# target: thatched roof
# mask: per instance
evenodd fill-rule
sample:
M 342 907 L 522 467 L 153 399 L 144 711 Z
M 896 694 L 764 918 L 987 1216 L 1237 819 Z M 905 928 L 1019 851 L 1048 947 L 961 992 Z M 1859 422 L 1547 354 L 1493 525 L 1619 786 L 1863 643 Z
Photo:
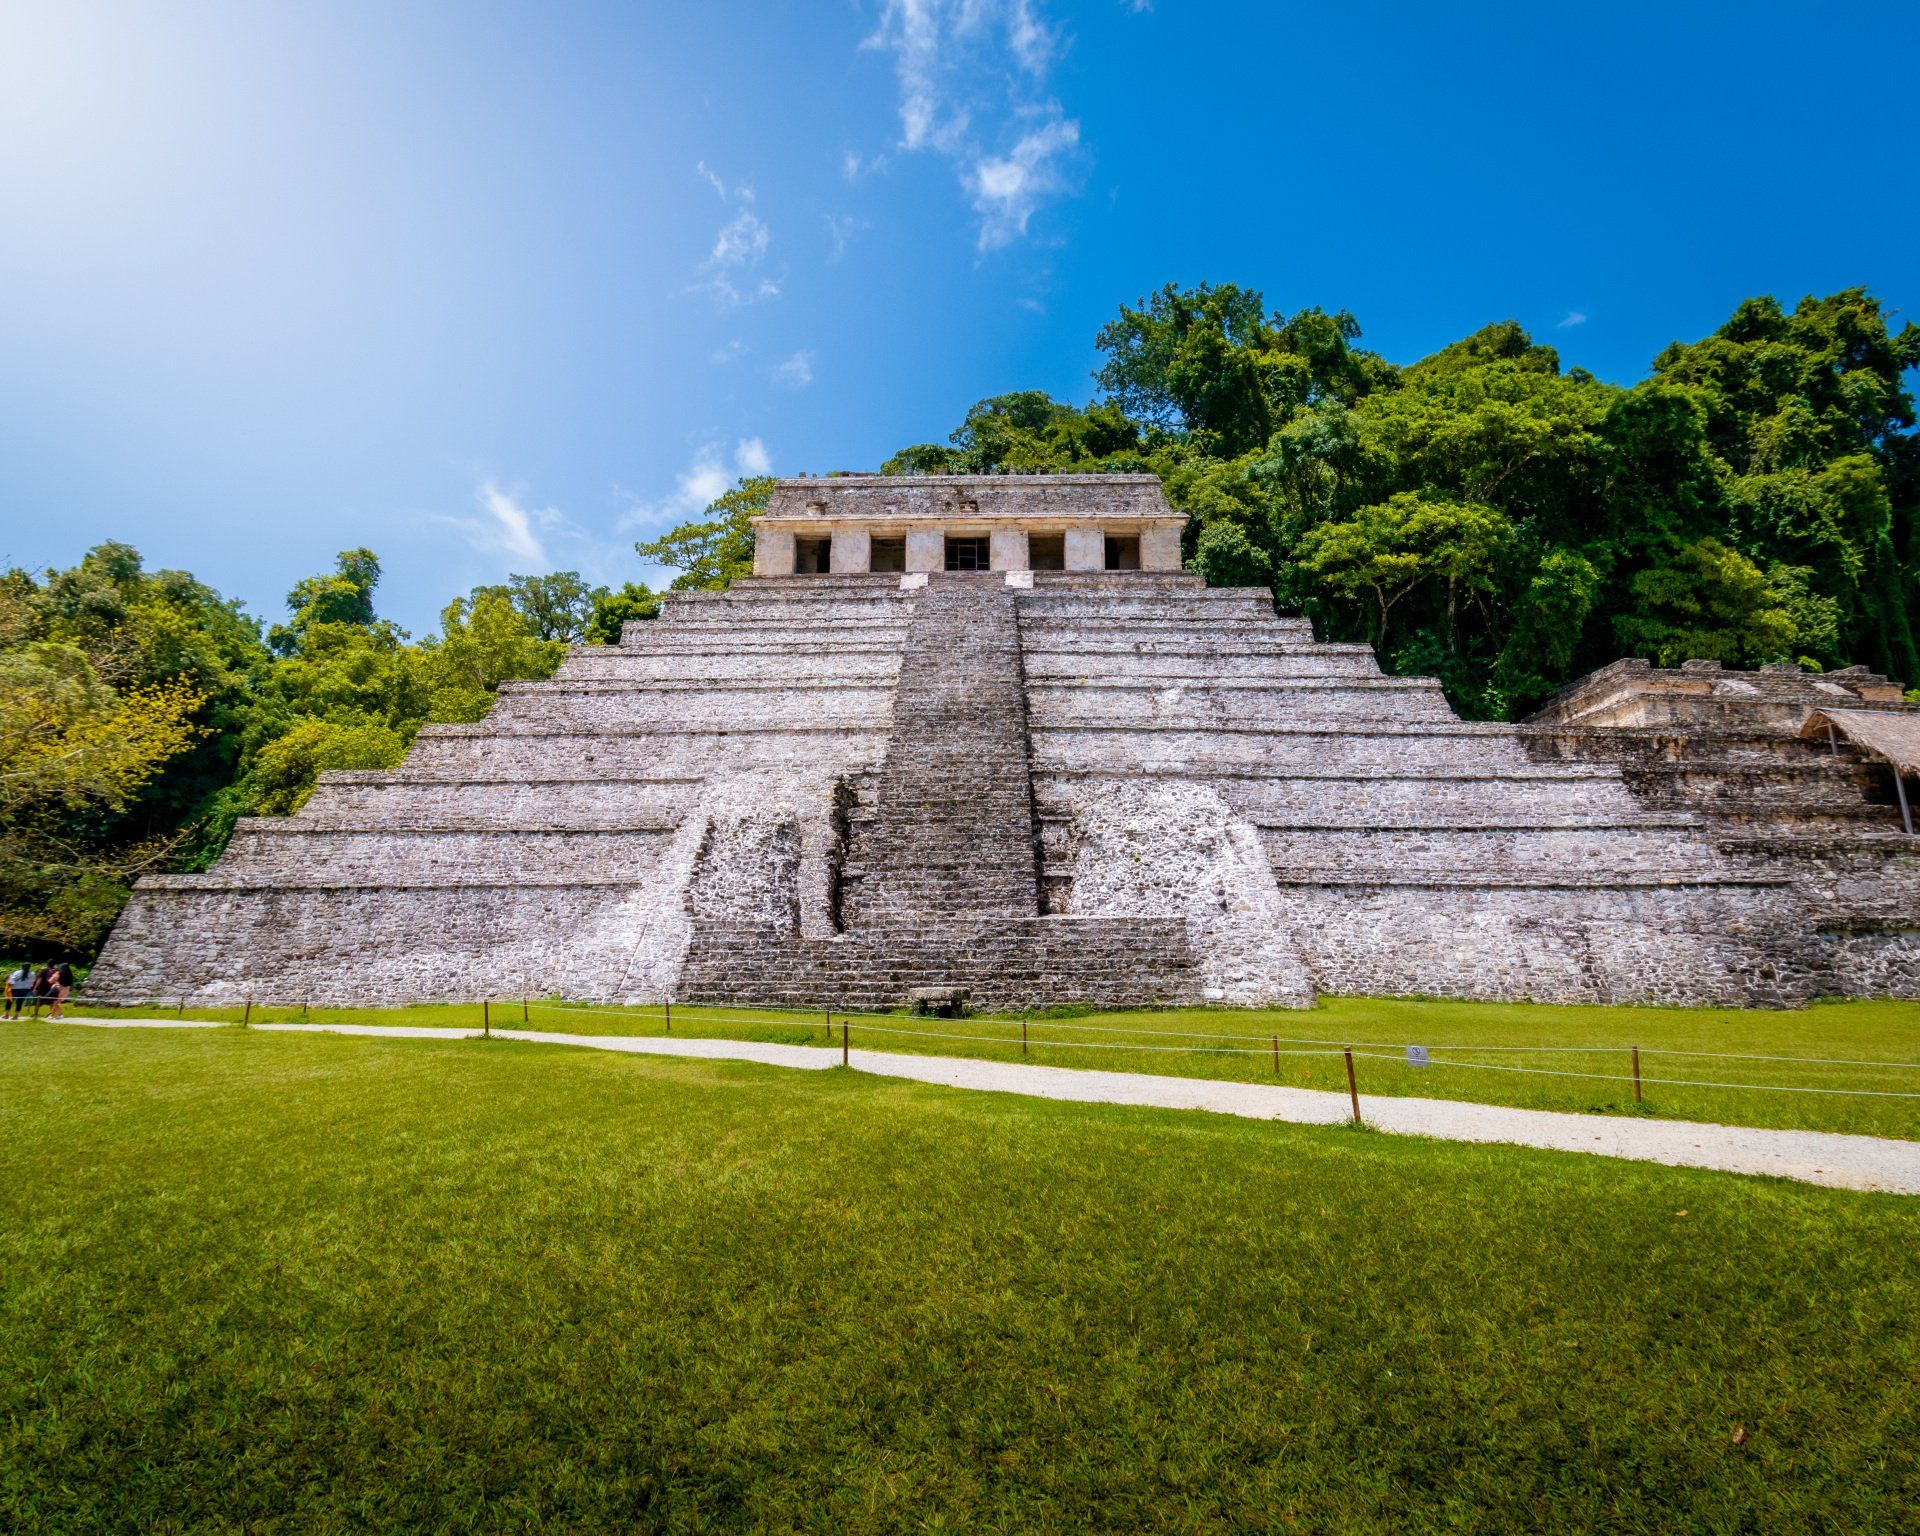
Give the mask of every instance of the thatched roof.
M 1811 713 L 1801 731 L 1802 736 L 1816 737 L 1825 736 L 1828 727 L 1864 750 L 1889 762 L 1903 775 L 1920 776 L 1920 712 L 1905 712 L 1820 708 Z

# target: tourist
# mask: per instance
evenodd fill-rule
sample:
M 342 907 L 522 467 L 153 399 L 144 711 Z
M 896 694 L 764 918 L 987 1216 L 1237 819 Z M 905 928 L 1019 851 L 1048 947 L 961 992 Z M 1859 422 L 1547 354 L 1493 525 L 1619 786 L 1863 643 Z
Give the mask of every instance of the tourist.
M 30 962 L 24 961 L 5 978 L 5 1018 L 24 1018 L 27 1001 L 33 989 L 34 972 Z
M 62 1008 L 74 985 L 74 976 L 70 965 L 63 961 L 50 968 L 52 1008 L 49 1017 L 55 1021 L 63 1018 Z

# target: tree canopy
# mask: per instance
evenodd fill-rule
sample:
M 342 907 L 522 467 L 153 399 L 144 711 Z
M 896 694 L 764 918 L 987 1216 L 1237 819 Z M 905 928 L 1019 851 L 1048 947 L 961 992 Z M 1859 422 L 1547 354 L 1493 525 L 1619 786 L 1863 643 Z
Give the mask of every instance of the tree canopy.
M 1822 669 L 1859 663 L 1920 684 L 1914 620 L 1920 593 L 1920 454 L 1909 378 L 1920 361 L 1920 326 L 1890 327 L 1878 301 L 1863 288 L 1803 299 L 1790 313 L 1770 297 L 1744 301 L 1712 336 L 1663 349 L 1646 380 L 1620 387 L 1571 368 L 1512 320 L 1497 321 L 1403 368 L 1364 348 L 1356 318 L 1315 308 L 1270 313 L 1260 292 L 1233 284 L 1165 287 L 1120 311 L 1097 333 L 1099 394 L 1083 407 L 1029 389 L 976 403 L 945 442 L 910 445 L 882 463 L 885 474 L 1153 471 L 1187 519 L 1185 563 L 1213 584 L 1271 586 L 1280 608 L 1306 612 L 1324 637 L 1373 641 L 1389 671 L 1434 673 L 1469 717 L 1515 719 L 1573 676 L 1626 654 L 1666 663 L 1698 656 L 1744 665 L 1787 660 Z M 748 481 L 719 499 L 704 518 L 641 546 L 643 553 L 682 572 L 675 585 L 722 586 L 751 570 L 751 525 L 770 482 Z
M 658 600 L 633 582 L 616 594 L 571 572 L 512 577 L 449 603 L 438 634 L 418 643 L 375 610 L 381 563 L 365 548 L 342 552 L 331 570 L 303 579 L 287 596 L 288 619 L 265 630 L 240 607 L 182 572 L 147 572 L 137 550 L 109 542 L 67 569 L 0 573 L 0 945 L 84 956 L 103 938 L 137 874 L 153 870 L 203 868 L 219 855 L 239 815 L 286 814 L 302 806 L 325 768 L 387 768 L 399 763 L 422 723 L 478 720 L 506 679 L 549 676 L 571 640 L 616 640 L 622 619 L 652 617 Z

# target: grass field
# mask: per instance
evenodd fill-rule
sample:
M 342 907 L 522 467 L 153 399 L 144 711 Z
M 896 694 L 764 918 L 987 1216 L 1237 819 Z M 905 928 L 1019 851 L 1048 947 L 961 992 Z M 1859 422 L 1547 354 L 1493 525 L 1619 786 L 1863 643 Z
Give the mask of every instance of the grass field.
M 62 1029 L 41 1023 L 0 1032 L 0 1529 L 23 1532 L 356 1531 L 1897 1531 L 1920 1529 L 1920 1201 L 1515 1149 L 961 1093 L 863 1076 L 601 1055 L 521 1044 Z
M 1048 1064 L 1263 1081 L 1345 1091 L 1340 1045 L 1352 1044 L 1362 1096 L 1408 1094 L 1541 1108 L 1920 1138 L 1920 1005 L 1909 1002 L 1839 1002 L 1792 1010 L 1579 1007 L 1331 997 L 1314 1010 L 1167 1010 L 1031 1020 L 1027 1059 Z M 946 1021 L 855 1017 L 855 1041 L 874 1049 L 1019 1059 L 1020 1023 L 1008 1020 Z M 672 1028 L 680 1033 L 827 1045 L 823 1015 L 797 1021 L 777 1013 L 674 1007 Z M 600 1010 L 536 1002 L 526 1006 L 526 1027 L 580 1033 L 649 1034 L 665 1030 L 660 1010 Z M 384 1009 L 313 1009 L 313 1019 L 479 1027 L 478 1005 Z M 522 1028 L 522 1003 L 495 1004 L 494 1025 Z M 1629 1046 L 1640 1046 L 1644 1099 L 1636 1105 L 1630 1078 Z M 1403 1053 L 1407 1043 L 1428 1045 L 1433 1066 L 1412 1068 Z M 301 1009 L 255 1009 L 255 1020 L 301 1018 Z M 240 1010 L 188 1010 L 185 1017 L 240 1019 Z

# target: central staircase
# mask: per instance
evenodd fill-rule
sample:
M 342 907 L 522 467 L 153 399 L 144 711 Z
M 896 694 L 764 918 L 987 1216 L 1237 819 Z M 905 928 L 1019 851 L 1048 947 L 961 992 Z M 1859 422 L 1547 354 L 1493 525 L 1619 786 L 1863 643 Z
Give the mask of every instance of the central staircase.
M 876 804 L 853 822 L 848 861 L 843 871 L 843 908 L 848 926 L 861 927 L 902 920 L 989 916 L 1036 917 L 1041 912 L 1038 842 L 1030 771 L 1025 689 L 1017 614 L 1012 594 L 998 576 L 935 576 L 914 605 L 899 675 L 887 754 L 875 778 Z
M 833 902 L 842 929 L 831 938 L 809 937 L 795 928 L 696 918 L 679 990 L 687 1000 L 783 1007 L 882 1009 L 900 1006 L 919 987 L 965 987 L 975 1008 L 1005 1010 L 1041 994 L 1062 1001 L 1145 1003 L 1183 997 L 1193 990 L 1194 960 L 1185 922 L 1174 917 L 1043 917 L 1041 842 L 1031 775 L 1026 685 L 1017 599 L 1000 574 L 934 574 L 916 595 L 904 642 L 885 757 L 871 773 L 859 775 Z

